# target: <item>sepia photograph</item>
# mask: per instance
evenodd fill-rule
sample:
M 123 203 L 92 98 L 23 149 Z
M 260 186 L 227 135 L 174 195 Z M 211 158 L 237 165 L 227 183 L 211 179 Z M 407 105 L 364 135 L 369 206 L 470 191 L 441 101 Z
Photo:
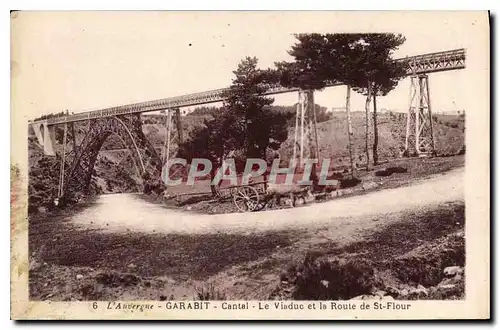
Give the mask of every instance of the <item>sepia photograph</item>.
M 487 12 L 133 12 L 49 12 L 13 11 L 11 15 L 12 143 L 11 168 L 11 297 L 14 319 L 132 319 L 225 318 L 270 319 L 391 318 L 488 318 L 489 312 L 489 20 Z

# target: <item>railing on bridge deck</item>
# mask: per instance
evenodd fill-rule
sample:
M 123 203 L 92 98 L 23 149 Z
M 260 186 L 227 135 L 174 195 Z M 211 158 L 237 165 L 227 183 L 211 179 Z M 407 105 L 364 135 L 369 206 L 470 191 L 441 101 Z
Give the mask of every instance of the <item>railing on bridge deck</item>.
M 103 109 L 84 112 L 67 116 L 56 117 L 52 117 L 45 120 L 36 121 L 36 122 L 51 125 L 69 122 L 73 122 L 120 115 L 155 111 L 168 109 L 220 102 L 224 100 L 224 93 L 228 88 L 224 88 L 214 90 L 161 99 Z M 396 59 L 396 61 L 403 61 L 408 63 L 407 71 L 407 75 L 412 75 L 425 74 L 435 72 L 461 69 L 465 68 L 466 53 L 464 48 L 452 50 L 425 54 Z M 269 90 L 265 95 L 273 95 L 283 93 L 298 91 L 298 88 L 286 88 L 279 86 Z M 338 84 L 333 84 L 329 86 L 340 85 Z
M 452 70 L 463 69 L 465 66 L 466 53 L 465 49 L 456 49 L 447 51 L 431 53 L 398 59 L 397 61 L 404 61 L 408 63 L 407 72 L 408 75 L 423 74 Z

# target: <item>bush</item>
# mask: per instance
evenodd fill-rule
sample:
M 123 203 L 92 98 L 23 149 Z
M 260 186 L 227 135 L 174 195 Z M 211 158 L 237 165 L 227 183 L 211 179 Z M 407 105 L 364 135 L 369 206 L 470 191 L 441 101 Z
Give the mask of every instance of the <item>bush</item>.
M 374 275 L 374 270 L 370 261 L 362 258 L 357 258 L 352 260 L 340 259 L 326 260 L 309 255 L 307 255 L 302 264 L 289 270 L 289 275 L 292 277 L 291 282 L 295 284 L 295 290 L 293 293 L 293 298 L 301 300 L 345 300 L 363 294 L 367 294 L 373 291 L 379 284 Z
M 341 179 L 340 182 L 340 187 L 343 188 L 348 188 L 353 187 L 360 183 L 361 181 L 360 179 L 356 178 L 347 178 L 345 179 Z
M 394 166 L 396 167 L 390 167 L 386 168 L 386 171 L 388 171 L 392 173 L 407 173 L 407 168 L 399 166 Z
M 131 286 L 139 284 L 142 280 L 140 278 L 132 274 L 125 274 L 105 273 L 101 273 L 96 276 L 96 282 L 103 285 L 111 287 L 127 286 Z
M 397 166 L 395 167 L 389 167 L 383 170 L 379 170 L 375 172 L 375 176 L 381 176 L 386 177 L 391 175 L 394 173 L 406 173 L 407 171 L 407 169 L 403 167 Z
M 379 170 L 375 172 L 375 176 L 379 176 L 386 177 L 391 175 L 392 173 L 386 170 Z
M 196 293 L 195 300 L 209 301 L 212 300 L 227 300 L 226 294 L 217 289 L 211 283 L 205 288 L 206 287 L 201 287 L 196 289 Z

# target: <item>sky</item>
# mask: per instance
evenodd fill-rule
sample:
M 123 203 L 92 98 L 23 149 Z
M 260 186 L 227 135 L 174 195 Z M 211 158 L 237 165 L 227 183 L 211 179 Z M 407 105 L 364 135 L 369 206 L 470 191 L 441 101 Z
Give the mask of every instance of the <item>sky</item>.
M 16 106 L 23 108 L 31 119 L 42 114 L 64 111 L 77 112 L 133 103 L 226 87 L 230 85 L 236 65 L 246 56 L 257 56 L 261 68 L 273 67 L 273 62 L 292 59 L 287 52 L 295 41 L 293 33 L 322 32 L 389 32 L 402 33 L 407 40 L 394 55 L 400 57 L 467 47 L 467 39 L 462 36 L 460 27 L 464 22 L 463 17 L 451 13 L 422 16 L 418 14 L 392 13 L 382 20 L 380 16 L 331 12 L 250 12 L 58 12 L 36 13 L 22 12 L 12 22 L 12 59 L 13 95 L 16 99 Z M 433 111 L 449 111 L 466 110 L 465 96 L 469 70 L 464 70 L 430 74 L 431 99 Z M 378 107 L 405 112 L 408 107 L 409 79 L 404 79 L 388 96 L 378 98 Z M 345 86 L 329 88 L 315 94 L 316 103 L 329 108 L 345 106 Z M 297 101 L 297 93 L 275 96 L 275 105 L 291 105 Z M 365 97 L 353 92 L 351 102 L 352 110 L 363 110 Z

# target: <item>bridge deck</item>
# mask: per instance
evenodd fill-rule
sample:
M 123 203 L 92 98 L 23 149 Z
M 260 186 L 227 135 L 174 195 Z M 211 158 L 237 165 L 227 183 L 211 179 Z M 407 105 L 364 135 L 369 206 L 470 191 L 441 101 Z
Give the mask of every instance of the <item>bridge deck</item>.
M 94 110 L 66 116 L 54 117 L 43 120 L 39 120 L 31 123 L 46 123 L 50 125 L 58 124 L 68 122 L 82 121 L 99 118 L 120 115 L 155 111 L 220 102 L 224 100 L 224 93 L 228 88 L 223 88 L 214 90 L 202 92 L 138 103 L 113 107 L 100 110 Z M 396 59 L 396 61 L 403 61 L 407 63 L 407 75 L 423 74 L 444 71 L 461 69 L 465 68 L 466 53 L 464 48 L 458 49 L 431 53 Z M 265 95 L 272 95 L 298 91 L 298 88 L 286 88 L 279 86 L 269 90 Z M 341 84 L 332 84 L 332 86 Z

